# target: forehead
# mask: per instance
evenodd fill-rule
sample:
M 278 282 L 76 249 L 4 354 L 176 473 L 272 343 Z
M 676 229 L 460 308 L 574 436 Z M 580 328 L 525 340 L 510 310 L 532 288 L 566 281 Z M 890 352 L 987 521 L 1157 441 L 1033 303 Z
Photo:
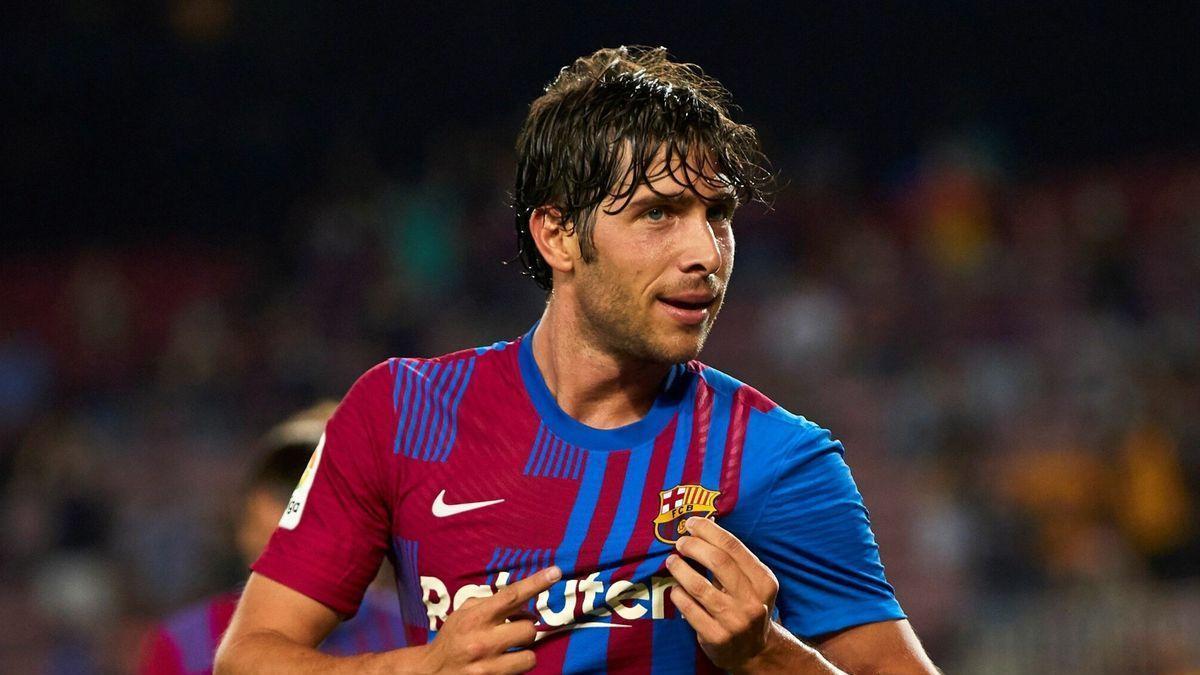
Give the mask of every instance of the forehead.
M 619 179 L 610 192 L 606 206 L 613 207 L 619 212 L 629 200 L 654 194 L 666 197 L 685 197 L 689 194 L 705 201 L 722 201 L 735 198 L 736 194 L 734 187 L 727 177 L 719 173 L 714 156 L 709 152 L 701 150 L 694 151 L 685 156 L 672 152 L 666 147 L 660 147 L 649 161 L 640 166 L 631 161 L 628 152 L 623 153 L 622 163 L 623 167 Z

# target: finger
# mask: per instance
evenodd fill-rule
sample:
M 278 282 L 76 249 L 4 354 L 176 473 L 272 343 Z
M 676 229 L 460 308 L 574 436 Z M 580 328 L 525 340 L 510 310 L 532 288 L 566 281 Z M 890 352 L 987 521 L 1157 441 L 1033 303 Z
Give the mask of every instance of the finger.
M 697 518 L 688 518 L 688 533 L 700 538 L 726 552 L 744 569 L 750 569 L 758 567 L 767 568 L 749 548 L 731 532 L 720 526 L 715 520 L 708 518 Z
M 678 553 L 696 561 L 712 572 L 723 588 L 732 595 L 738 596 L 748 588 L 755 589 L 748 580 L 737 559 L 722 549 L 696 535 L 682 537 L 675 543 Z
M 483 600 L 480 606 L 480 611 L 484 612 L 489 618 L 499 621 L 522 611 L 525 603 L 547 589 L 562 577 L 561 570 L 556 566 L 552 566 L 537 573 L 524 578 L 517 582 L 503 587 L 493 595 Z
M 521 608 L 505 618 L 505 622 L 529 621 L 535 624 L 540 618 L 537 614 L 527 609 Z
M 670 598 L 685 619 L 696 633 L 698 638 L 703 642 L 711 644 L 719 644 L 725 642 L 728 638 L 729 634 L 711 614 L 682 586 L 677 586 L 670 589 Z
M 689 532 L 694 525 L 697 536 L 717 546 L 742 563 L 739 567 L 756 592 L 757 599 L 764 600 L 775 597 L 778 591 L 778 580 L 771 570 L 755 553 L 733 534 L 712 519 L 699 519 L 704 522 L 690 523 Z
M 486 672 L 493 673 L 500 673 L 505 675 L 525 673 L 536 667 L 537 660 L 533 651 L 525 649 L 518 651 L 510 652 L 488 660 L 486 664 Z
M 706 578 L 694 569 L 683 559 L 677 555 L 669 555 L 666 561 L 668 569 L 679 585 L 687 591 L 690 597 L 697 601 L 710 613 L 718 615 L 730 605 L 730 599 L 725 593 L 718 589 Z
M 489 635 L 489 639 L 495 647 L 497 652 L 502 652 L 515 647 L 523 647 L 531 645 L 535 640 L 537 632 L 533 622 L 525 620 L 502 624 L 494 628 Z

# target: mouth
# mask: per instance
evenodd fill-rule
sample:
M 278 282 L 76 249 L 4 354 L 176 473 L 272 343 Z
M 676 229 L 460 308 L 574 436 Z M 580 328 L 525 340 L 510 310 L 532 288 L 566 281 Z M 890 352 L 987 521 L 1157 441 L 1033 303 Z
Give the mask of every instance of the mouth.
M 701 324 L 710 317 L 710 309 L 716 304 L 717 296 L 709 293 L 697 293 L 668 296 L 660 296 L 656 298 L 660 306 L 669 317 L 682 324 L 692 326 Z

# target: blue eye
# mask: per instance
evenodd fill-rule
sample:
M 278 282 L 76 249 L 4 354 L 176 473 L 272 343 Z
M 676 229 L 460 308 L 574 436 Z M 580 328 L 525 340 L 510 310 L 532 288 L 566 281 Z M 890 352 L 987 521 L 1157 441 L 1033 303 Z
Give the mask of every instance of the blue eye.
M 645 214 L 646 218 L 652 222 L 660 222 L 666 218 L 666 211 L 660 207 L 655 207 L 648 210 Z
M 715 206 L 708 209 L 707 214 L 708 221 L 723 221 L 731 219 L 733 210 L 725 206 Z

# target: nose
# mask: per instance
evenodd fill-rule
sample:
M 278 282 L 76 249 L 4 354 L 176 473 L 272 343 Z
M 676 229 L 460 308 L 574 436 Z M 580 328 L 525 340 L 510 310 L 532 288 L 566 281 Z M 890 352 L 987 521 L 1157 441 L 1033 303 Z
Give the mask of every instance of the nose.
M 713 229 L 713 225 L 709 222 L 706 209 L 700 209 L 698 213 L 689 215 L 683 227 L 682 253 L 680 257 L 680 270 L 686 273 L 700 273 L 705 276 L 715 274 L 723 265 L 723 256 L 717 233 Z

